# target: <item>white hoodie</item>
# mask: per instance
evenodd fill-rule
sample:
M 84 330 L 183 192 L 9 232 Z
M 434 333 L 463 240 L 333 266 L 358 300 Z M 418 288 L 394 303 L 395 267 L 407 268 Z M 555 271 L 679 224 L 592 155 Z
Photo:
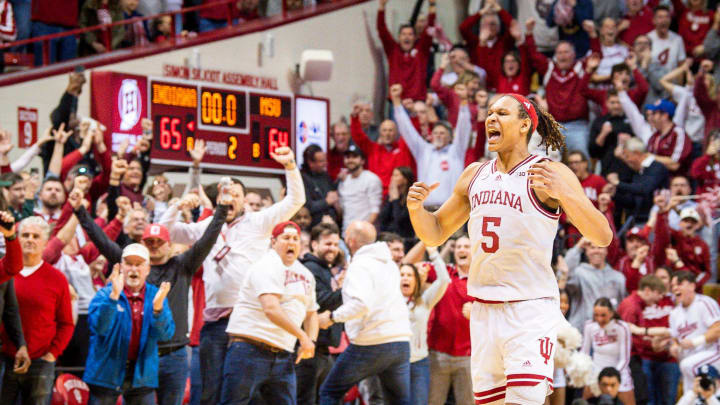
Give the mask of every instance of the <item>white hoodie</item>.
M 343 305 L 333 312 L 333 319 L 337 322 L 344 322 L 346 332 L 352 344 L 364 346 L 396 342 L 409 341 L 412 334 L 410 326 L 408 310 L 400 289 L 400 271 L 392 259 L 391 253 L 385 242 L 378 242 L 359 249 L 352 258 L 342 288 Z

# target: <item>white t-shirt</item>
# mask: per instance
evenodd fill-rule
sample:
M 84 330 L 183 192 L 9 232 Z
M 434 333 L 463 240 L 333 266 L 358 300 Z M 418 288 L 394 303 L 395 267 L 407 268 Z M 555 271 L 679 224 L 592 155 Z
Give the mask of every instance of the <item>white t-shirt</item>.
M 338 192 L 343 211 L 343 222 L 342 227 L 344 231 L 353 220 L 367 220 L 371 214 L 379 213 L 382 200 L 382 183 L 378 176 L 368 170 L 363 170 L 357 178 L 349 174 L 338 186 Z
M 300 327 L 309 312 L 317 311 L 319 307 L 316 302 L 315 281 L 314 277 L 310 271 L 296 260 L 290 267 L 285 266 L 278 255 L 274 250 L 270 250 L 257 262 L 249 268 L 249 274 L 243 286 L 238 294 L 238 298 L 228 323 L 227 332 L 257 338 L 289 352 L 293 351 L 297 338 L 268 319 L 264 313 L 259 298 L 262 294 L 276 294 L 280 296 L 281 307 L 290 320 Z
M 686 339 L 692 339 L 705 333 L 712 324 L 720 320 L 720 307 L 715 300 L 707 296 L 697 293 L 692 303 L 687 307 L 683 307 L 681 304 L 676 306 L 671 313 L 669 321 L 671 336 L 679 340 Z M 685 358 L 693 354 L 707 350 L 717 346 L 718 342 L 713 342 L 691 349 L 686 349 L 682 351 L 681 356 Z
M 663 39 L 660 38 L 655 30 L 654 30 L 647 34 L 652 43 L 651 54 L 651 60 L 658 63 L 669 71 L 675 69 L 679 64 L 681 62 L 686 59 L 685 47 L 682 38 L 677 34 L 671 31 L 668 32 L 667 38 Z
M 614 65 L 621 63 L 623 63 L 630 53 L 626 45 L 619 44 L 615 44 L 611 46 L 601 46 L 602 58 L 600 63 L 596 71 L 597 75 L 608 76 L 611 74 L 611 70 Z

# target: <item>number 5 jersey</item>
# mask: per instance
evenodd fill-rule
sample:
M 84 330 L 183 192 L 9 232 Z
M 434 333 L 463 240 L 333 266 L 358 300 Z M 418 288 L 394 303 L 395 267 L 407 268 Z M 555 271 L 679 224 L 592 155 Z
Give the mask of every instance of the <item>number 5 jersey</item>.
M 553 242 L 557 231 L 560 209 L 552 211 L 541 203 L 531 188 L 528 170 L 532 165 L 547 158 L 530 155 L 506 173 L 498 171 L 496 159 L 486 162 L 478 168 L 468 187 L 468 196 L 471 207 L 469 222 L 469 233 L 473 250 L 468 282 L 468 294 L 479 299 L 493 301 L 514 301 L 544 298 L 558 298 L 559 290 L 551 265 Z

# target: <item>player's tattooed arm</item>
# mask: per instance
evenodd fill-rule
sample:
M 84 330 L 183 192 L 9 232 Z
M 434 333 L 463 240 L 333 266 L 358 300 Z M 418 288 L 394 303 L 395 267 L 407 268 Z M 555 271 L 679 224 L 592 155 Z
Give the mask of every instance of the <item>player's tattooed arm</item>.
M 540 200 L 545 204 L 551 207 L 560 206 L 566 213 L 573 225 L 577 227 L 581 234 L 595 245 L 605 247 L 612 243 L 613 233 L 607 219 L 592 203 L 587 197 L 576 175 L 566 166 L 560 162 L 543 161 L 533 165 L 529 170 L 531 185 Z

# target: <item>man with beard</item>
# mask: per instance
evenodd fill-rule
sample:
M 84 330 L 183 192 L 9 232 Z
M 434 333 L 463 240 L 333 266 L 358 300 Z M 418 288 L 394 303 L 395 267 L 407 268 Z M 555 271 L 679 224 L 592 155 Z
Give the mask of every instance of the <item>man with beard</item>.
M 205 323 L 201 331 L 200 342 L 200 354 L 203 392 L 201 403 L 207 405 L 216 405 L 220 400 L 223 366 L 228 345 L 228 337 L 226 333 L 229 317 L 237 300 L 237 296 L 248 275 L 248 268 L 266 252 L 273 227 L 278 223 L 289 220 L 305 202 L 305 194 L 301 175 L 296 166 L 292 149 L 285 147 L 279 147 L 271 155 L 274 160 L 285 168 L 287 188 L 287 195 L 279 202 L 258 212 L 246 213 L 244 209 L 245 188 L 240 180 L 232 180 L 228 193 L 231 197 L 231 203 L 222 226 L 221 235 L 217 240 L 208 256 L 203 263 L 203 279 L 205 287 L 206 307 L 204 311 Z M 172 242 L 191 245 L 197 242 L 211 223 L 209 218 L 197 223 L 187 224 L 178 222 L 179 210 L 178 204 L 172 204 L 162 216 L 160 223 L 169 229 Z
M 348 172 L 338 184 L 338 192 L 343 214 L 343 220 L 342 229 L 346 229 L 349 224 L 353 221 L 358 220 L 374 223 L 380 211 L 380 207 L 382 202 L 382 184 L 378 176 L 368 170 L 364 170 L 364 166 L 366 159 L 361 149 L 352 144 L 345 152 L 344 157 L 344 163 Z
M 307 253 L 300 259 L 302 264 L 312 273 L 315 279 L 316 300 L 319 307 L 318 312 L 333 311 L 342 305 L 342 293 L 341 288 L 345 273 L 343 272 L 333 273 L 333 267 L 339 252 L 340 231 L 335 224 L 321 223 L 312 228 L 311 235 L 311 253 Z M 297 381 L 297 405 L 315 405 L 319 388 L 332 367 L 333 361 L 328 348 L 339 346 L 343 329 L 343 323 L 333 324 L 329 329 L 320 330 L 316 343 L 314 358 L 304 360 L 295 366 Z
M 65 191 L 62 183 L 58 178 L 50 177 L 45 179 L 40 190 L 39 198 L 41 205 L 39 210 L 35 210 L 34 215 L 39 216 L 46 220 L 49 224 L 53 224 L 59 219 L 62 205 L 65 201 Z
M 218 198 L 217 206 L 214 216 L 200 238 L 185 252 L 176 256 L 171 256 L 171 241 L 169 231 L 163 225 L 151 224 L 146 226 L 141 238 L 141 243 L 149 249 L 151 271 L 147 279 L 148 283 L 158 287 L 165 282 L 169 282 L 172 287 L 168 295 L 168 299 L 175 327 L 172 339 L 158 343 L 158 351 L 160 357 L 158 399 L 160 405 L 181 405 L 184 392 L 185 383 L 189 371 L 186 346 L 189 342 L 188 336 L 188 293 L 193 275 L 199 270 L 219 236 L 222 227 L 232 203 L 232 195 L 223 189 Z M 123 250 L 117 243 L 110 240 L 82 206 L 72 207 L 90 238 L 109 263 L 121 263 Z M 181 210 L 186 207 L 192 209 L 199 205 L 199 198 L 193 194 L 188 194 L 175 205 Z
M 471 261 L 471 250 L 470 239 L 464 235 L 456 240 L 454 252 L 455 265 L 448 266 L 451 282 L 442 298 L 435 306 L 434 313 L 429 322 L 428 342 L 430 363 L 430 380 L 429 405 L 441 405 L 445 402 L 451 385 L 457 404 L 468 404 L 473 403 L 473 393 L 471 377 L 471 363 L 470 326 L 469 321 L 472 299 L 467 293 L 467 285 L 469 268 Z M 432 283 L 436 278 L 436 272 L 432 269 L 428 275 L 427 282 Z
M 627 295 L 625 287 L 626 282 L 624 275 L 612 268 L 606 261 L 608 248 L 596 245 L 584 238 L 568 251 L 565 258 L 569 271 L 568 279 L 566 288 L 570 297 L 573 310 L 569 319 L 570 324 L 578 330 L 583 330 L 585 322 L 592 319 L 594 303 L 598 298 L 605 297 L 611 300 L 615 308 Z M 588 262 L 581 262 L 581 257 L 583 250 Z

